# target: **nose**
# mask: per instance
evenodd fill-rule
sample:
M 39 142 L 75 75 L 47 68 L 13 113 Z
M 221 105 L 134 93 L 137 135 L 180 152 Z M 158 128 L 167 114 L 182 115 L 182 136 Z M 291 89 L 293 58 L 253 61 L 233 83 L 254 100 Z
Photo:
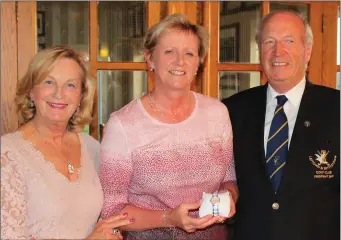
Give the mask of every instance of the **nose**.
M 275 47 L 275 52 L 276 56 L 279 56 L 283 54 L 284 52 L 284 47 L 282 43 L 280 42 L 276 42 Z
M 63 96 L 62 91 L 62 87 L 60 86 L 56 86 L 55 89 L 53 96 L 55 98 L 59 100 L 60 99 L 62 99 L 62 94 Z
M 184 56 L 181 54 L 177 54 L 177 64 L 180 66 L 184 65 Z

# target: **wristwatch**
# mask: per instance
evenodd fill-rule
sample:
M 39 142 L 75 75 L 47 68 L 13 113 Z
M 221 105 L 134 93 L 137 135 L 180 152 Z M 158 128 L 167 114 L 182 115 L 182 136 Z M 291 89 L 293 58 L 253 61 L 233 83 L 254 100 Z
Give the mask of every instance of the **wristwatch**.
M 219 207 L 220 199 L 217 192 L 216 192 L 214 193 L 213 193 L 211 198 L 210 201 L 212 205 L 212 212 L 213 216 L 219 216 Z

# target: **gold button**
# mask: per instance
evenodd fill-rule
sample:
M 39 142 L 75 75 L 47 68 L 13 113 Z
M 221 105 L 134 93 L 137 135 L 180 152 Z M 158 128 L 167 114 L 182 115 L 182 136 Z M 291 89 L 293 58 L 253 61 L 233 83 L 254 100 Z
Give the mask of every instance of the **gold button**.
M 279 209 L 279 204 L 275 202 L 275 203 L 272 204 L 272 209 L 276 210 Z

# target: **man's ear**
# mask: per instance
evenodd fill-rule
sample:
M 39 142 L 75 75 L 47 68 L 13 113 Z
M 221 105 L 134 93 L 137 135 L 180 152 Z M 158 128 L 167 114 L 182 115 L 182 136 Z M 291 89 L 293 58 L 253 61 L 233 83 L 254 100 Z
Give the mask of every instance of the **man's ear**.
M 144 57 L 146 61 L 149 68 L 154 69 L 155 69 L 155 66 L 153 61 L 152 60 L 152 53 L 148 52 L 150 51 L 145 50 L 144 53 Z
M 307 44 L 305 50 L 305 62 L 307 65 L 310 60 L 312 52 L 312 44 Z

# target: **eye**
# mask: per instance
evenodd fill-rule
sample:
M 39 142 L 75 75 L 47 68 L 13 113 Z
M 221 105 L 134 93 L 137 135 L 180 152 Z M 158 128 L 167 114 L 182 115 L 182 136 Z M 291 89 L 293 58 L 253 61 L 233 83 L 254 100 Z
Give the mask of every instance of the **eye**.
M 288 43 L 293 43 L 295 41 L 291 39 L 286 39 L 285 42 Z
M 274 42 L 274 40 L 270 39 L 267 40 L 265 40 L 264 43 L 265 44 L 269 45 L 267 44 L 273 44 Z
M 193 56 L 195 55 L 191 52 L 186 52 L 186 55 L 189 56 Z
M 166 50 L 165 53 L 168 54 L 173 54 L 174 51 L 172 50 Z
M 53 84 L 53 81 L 48 79 L 44 81 L 44 84 L 49 85 Z
M 75 84 L 71 83 L 69 83 L 68 82 L 67 87 L 74 88 L 76 87 Z

